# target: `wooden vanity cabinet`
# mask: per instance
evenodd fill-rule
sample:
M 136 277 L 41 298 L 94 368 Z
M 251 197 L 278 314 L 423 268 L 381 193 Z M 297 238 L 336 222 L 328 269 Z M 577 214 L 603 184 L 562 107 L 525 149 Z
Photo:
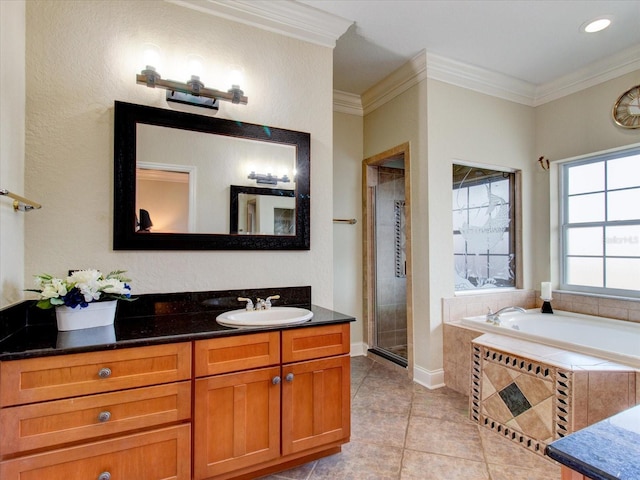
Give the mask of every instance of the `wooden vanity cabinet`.
M 87 478 L 105 480 L 111 477 L 141 480 L 173 479 L 188 480 L 191 475 L 191 342 L 0 362 L 0 478 L 7 480 Z
M 210 479 L 253 478 L 338 451 L 341 444 L 348 441 L 350 433 L 350 383 L 349 324 L 338 324 L 199 341 L 194 345 L 195 373 L 203 376 L 195 379 L 194 420 L 194 480 Z
M 344 323 L 237 335 L 190 342 L 34 358 L 0 362 L 0 480 L 63 480 L 79 478 L 102 480 L 187 480 L 255 478 L 337 452 L 350 436 L 350 390 L 349 323 Z

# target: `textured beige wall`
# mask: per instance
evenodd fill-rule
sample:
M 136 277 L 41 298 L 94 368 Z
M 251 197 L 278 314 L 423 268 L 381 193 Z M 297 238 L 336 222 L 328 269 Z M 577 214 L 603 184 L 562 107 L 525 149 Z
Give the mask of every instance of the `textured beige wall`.
M 19 0 L 8 2 L 0 2 L 0 179 L 0 188 L 8 190 L 36 201 L 40 198 L 38 192 L 24 190 L 25 85 L 25 1 Z M 3 196 L 0 200 L 0 308 L 19 301 L 23 298 L 24 242 L 24 225 L 25 213 L 14 212 L 11 199 Z M 30 212 L 29 215 L 37 215 L 42 212 Z
M 429 295 L 430 330 L 433 336 L 429 350 L 422 361 L 427 368 L 434 369 L 442 365 L 441 299 L 454 295 L 453 264 L 451 184 L 452 166 L 453 162 L 469 162 L 501 168 L 517 169 L 522 171 L 522 188 L 523 252 L 522 265 L 525 289 L 532 287 L 531 271 L 534 260 L 530 250 L 533 241 L 532 217 L 535 206 L 531 200 L 540 180 L 535 173 L 536 164 L 534 146 L 534 113 L 533 108 L 433 80 L 428 80 L 428 156 L 425 160 L 428 173 L 428 201 Z
M 126 269 L 133 280 L 134 293 L 312 285 L 314 303 L 332 308 L 333 298 L 333 251 L 331 210 L 325 207 L 332 204 L 332 50 L 197 12 L 164 2 L 83 0 L 79 1 L 31 1 L 27 5 L 27 93 L 26 184 L 29 192 L 37 192 L 44 205 L 43 214 L 27 218 L 25 279 L 41 271 L 61 274 L 70 268 Z M 136 85 L 135 76 L 141 68 L 139 53 L 144 42 L 159 44 L 165 55 L 165 66 L 160 71 L 166 79 L 187 77 L 170 66 L 180 64 L 189 52 L 203 55 L 208 67 L 201 76 L 205 84 L 220 89 L 227 88 L 221 73 L 228 64 L 241 64 L 245 70 L 244 90 L 250 101 L 247 107 L 223 102 L 218 117 L 309 132 L 311 136 L 311 251 L 294 252 L 174 251 L 112 251 L 113 173 L 113 101 L 118 100 L 167 108 L 163 92 Z
M 362 253 L 362 218 L 361 184 L 363 152 L 363 117 L 334 112 L 334 155 L 333 178 L 334 193 L 333 204 L 333 217 L 343 219 L 356 218 L 356 225 L 333 224 L 334 258 L 334 306 L 336 310 L 356 317 L 356 321 L 351 327 L 351 343 L 361 345 L 363 340 L 363 307 L 362 290 L 363 286 Z
M 618 97 L 631 86 L 640 84 L 640 70 L 636 71 L 540 106 L 536 108 L 536 154 L 547 156 L 552 162 L 578 156 L 633 144 L 640 142 L 640 129 L 624 129 L 616 126 L 611 116 L 611 110 Z M 550 180 L 540 184 L 535 193 L 535 202 L 537 207 L 533 221 L 536 226 L 536 241 L 534 245 L 535 258 L 541 259 L 537 265 L 536 279 L 540 281 L 551 279 L 555 287 L 559 280 L 559 268 L 557 226 L 558 218 L 557 205 L 558 189 L 556 169 L 554 167 L 548 176 Z

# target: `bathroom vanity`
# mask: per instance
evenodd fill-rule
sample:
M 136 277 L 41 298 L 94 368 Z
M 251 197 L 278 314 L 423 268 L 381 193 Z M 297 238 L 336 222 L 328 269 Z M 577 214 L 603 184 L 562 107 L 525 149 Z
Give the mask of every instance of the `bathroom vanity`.
M 0 478 L 8 480 L 82 478 L 103 480 L 130 479 L 210 479 L 254 478 L 340 451 L 350 434 L 350 387 L 349 324 L 354 318 L 305 303 L 307 288 L 277 289 L 283 299 L 314 311 L 310 322 L 283 327 L 228 328 L 215 323 L 216 315 L 237 306 L 236 297 L 265 295 L 266 291 L 202 292 L 185 294 L 145 295 L 130 304 L 120 302 L 115 327 L 115 342 L 91 344 L 83 334 L 75 345 L 67 337 L 61 346 L 55 324 L 47 321 L 52 312 L 39 312 L 24 304 L 12 312 L 2 311 L 2 328 L 16 327 L 21 309 L 26 313 L 26 324 L 0 341 Z

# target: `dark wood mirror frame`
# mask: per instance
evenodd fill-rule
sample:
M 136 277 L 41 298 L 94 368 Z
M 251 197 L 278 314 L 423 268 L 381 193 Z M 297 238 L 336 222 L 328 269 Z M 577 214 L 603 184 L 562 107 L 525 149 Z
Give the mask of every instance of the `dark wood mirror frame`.
M 114 113 L 114 223 L 113 250 L 310 250 L 310 134 L 296 131 L 245 123 L 164 109 L 115 101 Z M 188 130 L 209 134 L 222 135 L 265 142 L 277 143 L 296 146 L 296 179 L 295 200 L 296 234 L 291 236 L 273 235 L 248 235 L 189 233 L 136 233 L 135 201 L 136 197 L 136 127 L 139 123 Z

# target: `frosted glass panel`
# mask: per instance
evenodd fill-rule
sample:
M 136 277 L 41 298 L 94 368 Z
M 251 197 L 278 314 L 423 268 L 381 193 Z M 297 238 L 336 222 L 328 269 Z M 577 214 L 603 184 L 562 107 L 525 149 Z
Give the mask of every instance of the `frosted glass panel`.
M 578 255 L 603 256 L 603 227 L 595 227 L 593 228 L 575 228 L 567 230 L 567 253 L 570 255 Z
M 640 188 L 635 188 L 633 189 L 610 192 L 609 191 L 607 199 L 608 201 L 607 205 L 608 221 L 625 220 L 629 220 L 638 218 L 640 205 Z M 636 180 L 636 183 L 640 178 L 640 173 L 639 176 Z
M 599 193 L 597 194 L 591 194 L 572 197 L 568 199 L 569 204 L 568 209 L 568 223 L 595 222 L 604 220 L 604 193 Z
M 513 234 L 513 224 L 511 199 L 514 195 L 514 174 L 492 170 L 465 166 L 453 165 L 453 210 L 455 285 L 455 290 L 465 290 L 515 286 L 515 244 Z
M 610 160 L 607 167 L 607 189 L 615 189 L 631 187 L 637 185 L 640 178 L 640 155 L 631 156 Z
M 568 194 L 571 195 L 582 193 L 586 193 L 604 190 L 605 186 L 604 181 L 605 176 L 604 171 L 604 163 L 595 163 L 589 164 L 569 168 Z
M 606 250 L 607 256 L 623 256 L 640 257 L 640 225 L 633 225 L 629 226 L 609 227 L 606 230 Z M 635 272 L 640 279 L 640 268 Z
M 567 283 L 586 286 L 599 287 L 603 287 L 603 260 L 599 258 L 568 257 L 567 262 L 567 266 L 566 277 Z
M 607 259 L 606 262 L 607 283 L 606 288 L 612 288 L 630 290 L 640 290 L 640 263 L 640 259 Z

